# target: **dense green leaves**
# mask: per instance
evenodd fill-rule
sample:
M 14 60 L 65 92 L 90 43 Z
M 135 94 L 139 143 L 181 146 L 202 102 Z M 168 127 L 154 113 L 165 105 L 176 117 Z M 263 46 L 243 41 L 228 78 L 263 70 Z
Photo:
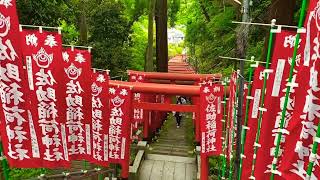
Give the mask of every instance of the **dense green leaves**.
M 61 20 L 68 17 L 68 14 L 65 14 L 68 8 L 65 3 L 61 0 L 38 0 L 34 1 L 26 0 L 17 0 L 17 5 L 21 24 L 43 25 L 43 26 L 47 25 L 48 26 L 58 26 Z
M 177 20 L 177 13 L 179 12 L 181 4 L 180 0 L 170 0 L 168 1 L 169 5 L 168 14 L 170 27 L 174 27 Z
M 186 44 L 189 50 L 190 62 L 202 73 L 207 73 L 222 72 L 226 74 L 230 74 L 233 64 L 231 61 L 223 61 L 218 57 L 224 55 L 229 56 L 233 56 L 235 44 L 235 26 L 230 22 L 236 19 L 236 11 L 234 7 L 230 5 L 225 7 L 218 1 L 206 1 L 202 0 L 206 8 L 202 9 L 200 1 L 193 1 L 183 5 L 182 8 L 183 9 L 179 16 L 178 22 L 186 24 Z M 207 19 L 205 13 L 209 16 L 210 21 Z
M 94 67 L 98 67 L 104 69 L 111 69 L 111 72 L 113 75 L 118 73 L 127 68 L 130 57 L 130 53 L 128 51 L 128 46 L 126 46 L 128 42 L 130 33 L 131 32 L 128 19 L 123 15 L 124 7 L 121 2 L 105 2 L 100 5 L 92 15 L 90 25 L 91 23 L 90 34 L 91 32 L 90 41 L 93 47 Z

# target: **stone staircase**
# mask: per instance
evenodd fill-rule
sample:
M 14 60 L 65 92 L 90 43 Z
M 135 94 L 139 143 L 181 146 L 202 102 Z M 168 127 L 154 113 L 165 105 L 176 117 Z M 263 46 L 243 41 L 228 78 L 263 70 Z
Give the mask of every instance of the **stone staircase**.
M 176 156 L 189 157 L 193 156 L 193 149 L 194 149 L 190 143 L 191 142 L 187 142 L 186 131 L 187 133 L 187 126 L 188 121 L 192 121 L 191 119 L 187 119 L 189 116 L 183 118 L 180 128 L 177 128 L 175 122 L 174 118 L 170 118 L 164 123 L 164 127 L 160 133 L 160 135 L 155 142 L 150 145 L 148 154 L 156 154 L 169 155 Z
M 183 118 L 180 128 L 177 128 L 175 120 L 171 115 L 168 119 L 164 124 L 161 131 L 159 135 L 153 143 L 151 143 L 147 151 L 147 154 L 142 164 L 139 175 L 139 180 L 196 180 L 197 170 L 196 159 L 194 156 L 193 138 L 192 133 L 193 133 L 191 115 L 188 115 Z
M 150 154 L 148 155 L 147 155 L 145 160 L 142 165 L 140 173 L 139 180 L 195 180 L 196 178 L 196 162 L 195 158 L 177 156 L 173 156 L 154 154 Z

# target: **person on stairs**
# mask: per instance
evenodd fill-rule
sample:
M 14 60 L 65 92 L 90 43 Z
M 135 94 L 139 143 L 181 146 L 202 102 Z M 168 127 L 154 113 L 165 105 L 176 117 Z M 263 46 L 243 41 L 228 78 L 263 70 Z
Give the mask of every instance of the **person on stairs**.
M 173 112 L 176 119 L 177 128 L 180 128 L 182 117 L 182 113 L 180 112 Z M 177 104 L 186 104 L 186 100 L 182 97 L 181 96 L 177 96 Z

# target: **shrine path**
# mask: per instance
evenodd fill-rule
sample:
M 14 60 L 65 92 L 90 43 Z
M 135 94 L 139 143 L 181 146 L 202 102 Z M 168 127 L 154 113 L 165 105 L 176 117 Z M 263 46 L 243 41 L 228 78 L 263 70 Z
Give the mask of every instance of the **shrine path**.
M 157 141 L 151 144 L 145 160 L 142 165 L 140 172 L 140 176 L 139 180 L 192 180 L 196 179 L 196 160 L 194 154 L 192 143 L 193 136 L 192 133 L 193 132 L 191 115 L 189 114 L 183 118 L 180 129 L 178 129 L 175 124 L 175 120 L 171 117 L 165 122 L 159 137 Z

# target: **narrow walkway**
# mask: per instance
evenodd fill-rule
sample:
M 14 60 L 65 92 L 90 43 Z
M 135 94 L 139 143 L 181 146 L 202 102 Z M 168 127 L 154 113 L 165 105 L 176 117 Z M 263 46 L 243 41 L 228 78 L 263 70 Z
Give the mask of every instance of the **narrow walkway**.
M 189 114 L 183 118 L 180 129 L 176 127 L 175 121 L 172 116 L 165 122 L 163 127 L 160 133 L 160 137 L 155 142 L 150 145 L 148 153 L 145 160 L 142 165 L 140 172 L 140 176 L 139 180 L 192 180 L 196 179 L 196 160 L 193 156 L 194 153 L 192 144 L 193 142 L 193 135 L 192 122 L 191 115 Z
M 163 155 L 149 154 L 144 162 L 141 168 L 140 176 L 139 180 L 192 180 L 196 179 L 196 169 L 197 169 L 196 165 L 195 158 L 184 157 Z
M 150 145 L 149 152 L 151 154 L 156 154 L 171 155 L 176 156 L 189 157 L 193 155 L 193 149 L 194 149 L 192 145 L 193 139 L 192 135 L 193 131 L 192 126 L 192 121 L 191 116 L 192 115 L 188 114 L 183 117 L 180 128 L 176 128 L 176 123 L 173 117 L 171 115 L 168 119 L 164 124 L 160 133 L 160 135 L 156 141 Z

